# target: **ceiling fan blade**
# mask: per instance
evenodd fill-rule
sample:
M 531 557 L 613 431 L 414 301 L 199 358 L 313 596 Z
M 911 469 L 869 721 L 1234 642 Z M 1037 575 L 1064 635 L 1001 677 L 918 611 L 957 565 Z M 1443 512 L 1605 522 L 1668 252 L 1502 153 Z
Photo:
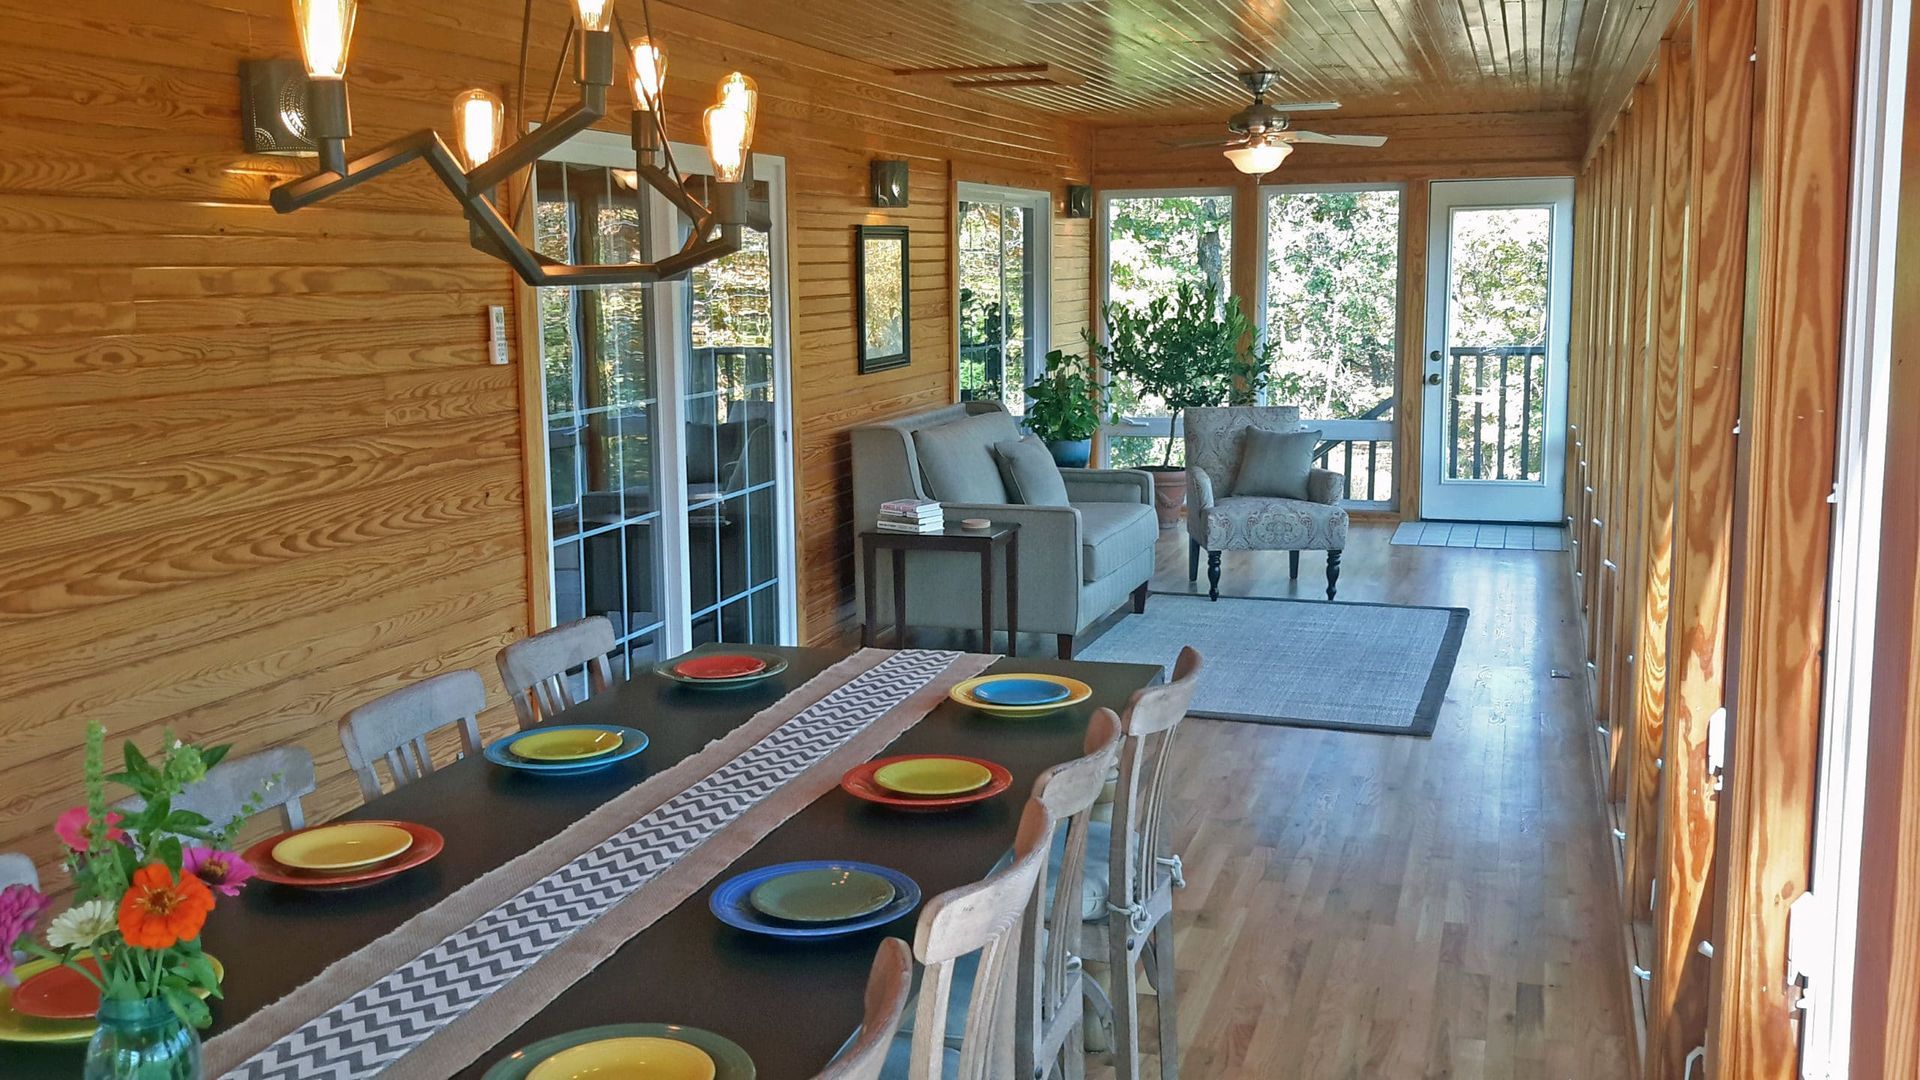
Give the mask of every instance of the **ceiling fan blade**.
M 1347 134 L 1325 134 L 1309 131 L 1293 130 L 1285 133 L 1285 137 L 1296 143 L 1310 143 L 1362 147 L 1380 147 L 1387 141 L 1387 136 Z
M 1185 139 L 1163 140 L 1162 145 L 1169 148 L 1221 147 L 1226 148 L 1241 145 L 1246 142 L 1246 138 L 1227 135 Z
M 1337 101 L 1310 101 L 1308 102 L 1271 103 L 1268 106 L 1275 111 L 1284 114 L 1303 112 L 1316 112 L 1333 111 L 1341 108 L 1341 103 Z

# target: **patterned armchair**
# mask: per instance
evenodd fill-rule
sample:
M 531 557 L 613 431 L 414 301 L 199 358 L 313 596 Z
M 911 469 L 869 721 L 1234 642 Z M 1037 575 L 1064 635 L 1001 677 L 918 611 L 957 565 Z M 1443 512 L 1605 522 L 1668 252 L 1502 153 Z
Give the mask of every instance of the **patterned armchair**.
M 1348 512 L 1338 504 L 1345 494 L 1345 477 L 1339 473 L 1315 467 L 1309 475 L 1307 500 L 1231 495 L 1242 452 L 1243 434 L 1249 427 L 1284 433 L 1303 429 L 1296 406 L 1239 406 L 1235 407 L 1186 409 L 1183 414 L 1188 475 L 1187 521 L 1190 581 L 1197 580 L 1200 552 L 1207 551 L 1209 598 L 1218 600 L 1223 550 L 1287 550 L 1290 554 L 1290 577 L 1297 579 L 1300 550 L 1327 550 L 1327 599 L 1333 600 L 1348 529 Z

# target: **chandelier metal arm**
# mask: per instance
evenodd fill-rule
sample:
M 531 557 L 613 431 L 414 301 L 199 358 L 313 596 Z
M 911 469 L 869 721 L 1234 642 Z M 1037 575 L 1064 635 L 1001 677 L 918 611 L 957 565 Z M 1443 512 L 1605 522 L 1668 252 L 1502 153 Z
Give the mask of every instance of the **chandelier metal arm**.
M 397 139 L 345 165 L 339 170 L 325 171 L 276 186 L 270 193 L 270 202 L 278 213 L 289 213 L 355 187 L 415 160 L 424 159 L 455 195 L 464 200 L 468 190 L 466 178 L 457 161 L 436 131 L 423 129 Z

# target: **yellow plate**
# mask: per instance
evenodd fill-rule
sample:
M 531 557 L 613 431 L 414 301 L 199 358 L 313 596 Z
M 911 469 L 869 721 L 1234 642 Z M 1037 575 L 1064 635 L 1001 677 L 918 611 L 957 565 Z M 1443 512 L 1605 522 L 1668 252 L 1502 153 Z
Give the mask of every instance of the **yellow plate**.
M 992 778 L 991 771 L 975 762 L 952 758 L 924 757 L 893 763 L 880 768 L 872 774 L 875 782 L 888 790 L 903 794 L 921 796 L 940 796 L 960 794 L 976 790 L 988 784 Z
M 1010 716 L 1039 715 L 1083 703 L 1092 696 L 1092 687 L 1079 680 L 1064 676 L 1038 673 L 1008 673 L 1004 674 L 978 676 L 955 685 L 950 692 L 950 698 L 959 704 L 993 714 Z M 993 704 L 981 701 L 972 696 L 971 690 L 982 683 L 1002 678 L 1021 678 L 1052 682 L 1065 687 L 1071 692 L 1066 700 L 1038 705 L 1018 706 Z
M 513 741 L 507 748 L 515 756 L 527 760 L 556 762 L 582 760 L 615 751 L 623 744 L 622 733 L 604 729 L 572 728 L 531 734 Z
M 651 1037 L 626 1037 L 601 1040 L 572 1047 L 542 1061 L 528 1075 L 528 1080 L 658 1080 L 712 1080 L 716 1073 L 714 1060 L 698 1047 L 672 1039 Z
M 396 826 L 374 823 L 343 823 L 308 830 L 288 837 L 275 845 L 271 850 L 272 859 L 284 866 L 309 871 L 341 871 L 368 866 L 394 857 L 409 849 L 413 842 L 413 834 Z
M 96 1028 L 94 1019 L 54 1020 L 28 1016 L 14 1012 L 11 1007 L 12 989 L 0 982 L 0 1042 L 35 1043 L 83 1043 L 89 1041 Z M 20 982 L 57 966 L 57 961 L 42 959 L 18 965 L 12 971 Z M 225 968 L 212 954 L 205 954 L 218 982 L 224 981 Z M 206 992 L 197 989 L 193 992 L 202 999 L 208 996 Z

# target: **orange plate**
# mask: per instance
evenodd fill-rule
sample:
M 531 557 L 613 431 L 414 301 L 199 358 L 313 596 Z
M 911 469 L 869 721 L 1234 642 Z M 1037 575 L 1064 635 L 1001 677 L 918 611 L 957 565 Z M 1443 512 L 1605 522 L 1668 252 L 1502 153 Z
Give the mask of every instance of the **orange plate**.
M 898 809 L 917 811 L 937 811 L 957 808 L 983 801 L 1009 789 L 1012 781 L 1011 773 L 1004 766 L 991 761 L 954 755 L 936 755 L 914 754 L 877 759 L 855 767 L 844 774 L 840 785 L 842 789 L 860 799 Z M 949 757 L 978 764 L 988 769 L 992 776 L 986 785 L 973 791 L 947 796 L 928 797 L 905 795 L 893 792 L 879 784 L 873 777 L 877 770 L 890 764 L 929 756 Z
M 685 678 L 703 680 L 720 680 L 746 677 L 764 671 L 768 666 L 765 660 L 757 657 L 740 654 L 714 653 L 689 657 L 674 664 L 672 670 Z
M 294 833 L 284 833 L 267 838 L 247 849 L 242 856 L 254 868 L 258 879 L 292 887 L 320 890 L 336 890 L 372 884 L 428 862 L 444 849 L 445 839 L 436 829 L 415 823 L 398 821 L 380 821 L 385 824 L 404 829 L 413 835 L 414 842 L 406 851 L 388 861 L 345 872 L 325 873 L 300 870 L 278 864 L 271 855 L 274 846 Z

